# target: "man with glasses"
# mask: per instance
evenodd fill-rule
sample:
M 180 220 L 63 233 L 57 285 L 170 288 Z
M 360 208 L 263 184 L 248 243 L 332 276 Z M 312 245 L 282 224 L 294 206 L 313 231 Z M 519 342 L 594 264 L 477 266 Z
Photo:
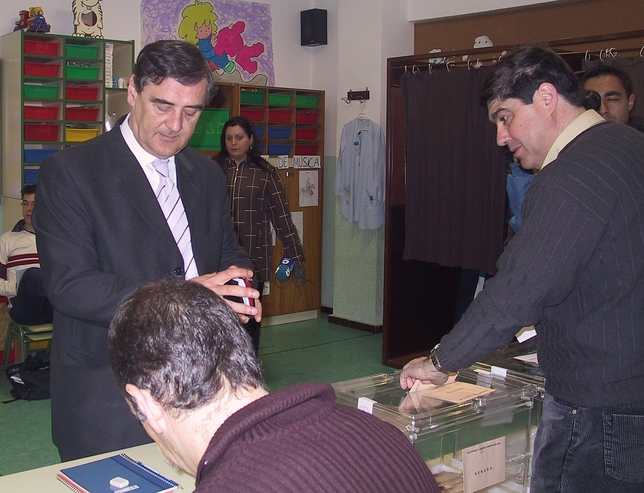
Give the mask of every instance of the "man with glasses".
M 52 322 L 53 310 L 46 296 L 42 280 L 34 230 L 32 223 L 32 215 L 34 207 L 36 184 L 27 184 L 21 191 L 21 200 L 23 219 L 17 222 L 13 229 L 0 236 L 0 295 L 8 297 L 10 305 L 9 315 L 17 323 L 28 325 L 44 324 Z

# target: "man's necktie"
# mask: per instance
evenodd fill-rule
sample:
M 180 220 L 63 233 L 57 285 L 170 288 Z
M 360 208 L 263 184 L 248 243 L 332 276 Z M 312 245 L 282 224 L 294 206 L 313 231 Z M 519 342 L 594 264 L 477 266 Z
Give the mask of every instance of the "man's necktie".
M 173 181 L 169 178 L 168 159 L 156 159 L 151 163 L 158 173 L 160 179 L 156 194 L 158 202 L 161 208 L 178 247 L 184 260 L 184 271 L 186 280 L 199 276 L 195 263 L 192 249 L 190 232 L 186 215 L 178 190 Z

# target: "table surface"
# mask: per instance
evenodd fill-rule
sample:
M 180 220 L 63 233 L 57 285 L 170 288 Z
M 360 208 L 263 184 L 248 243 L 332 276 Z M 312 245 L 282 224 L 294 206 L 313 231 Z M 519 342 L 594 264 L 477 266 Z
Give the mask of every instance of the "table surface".
M 68 493 L 72 491 L 55 477 L 60 469 L 85 463 L 123 453 L 179 483 L 181 487 L 177 491 L 183 493 L 191 493 L 195 487 L 195 478 L 170 463 L 163 455 L 156 443 L 151 443 L 130 448 L 57 464 L 0 477 L 0 492 L 5 493 Z

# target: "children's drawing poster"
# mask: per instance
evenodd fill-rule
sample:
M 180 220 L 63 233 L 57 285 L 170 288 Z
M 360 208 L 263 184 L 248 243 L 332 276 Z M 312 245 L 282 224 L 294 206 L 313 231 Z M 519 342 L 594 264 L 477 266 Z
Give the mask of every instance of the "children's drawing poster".
M 318 206 L 319 201 L 318 199 L 319 195 L 318 178 L 318 171 L 299 171 L 299 206 L 301 207 Z
M 273 86 L 275 82 L 273 66 L 272 33 L 272 22 L 270 5 L 252 2 L 229 0 L 210 0 L 206 1 L 194 0 L 141 0 L 141 10 L 143 45 L 162 39 L 181 39 L 197 45 L 211 67 L 215 81 Z

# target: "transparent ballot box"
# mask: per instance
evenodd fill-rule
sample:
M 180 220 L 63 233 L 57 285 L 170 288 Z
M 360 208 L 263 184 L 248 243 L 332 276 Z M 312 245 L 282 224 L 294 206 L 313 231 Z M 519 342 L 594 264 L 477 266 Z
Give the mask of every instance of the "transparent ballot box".
M 447 493 L 500 492 L 528 492 L 528 486 L 531 443 L 531 416 L 537 389 L 535 385 L 509 376 L 504 377 L 479 369 L 468 368 L 459 372 L 454 382 L 433 389 L 416 392 L 400 389 L 399 372 L 391 374 L 380 374 L 333 384 L 338 403 L 358 408 L 394 425 L 405 434 L 432 471 L 443 491 Z M 467 397 L 482 392 L 488 393 L 470 398 Z
M 537 398 L 543 400 L 545 393 L 545 377 L 536 359 L 536 354 L 538 346 L 537 337 L 523 343 L 514 342 L 495 351 L 491 356 L 476 364 L 471 368 L 477 368 L 501 374 L 505 372 L 513 377 L 536 385 L 538 390 Z

